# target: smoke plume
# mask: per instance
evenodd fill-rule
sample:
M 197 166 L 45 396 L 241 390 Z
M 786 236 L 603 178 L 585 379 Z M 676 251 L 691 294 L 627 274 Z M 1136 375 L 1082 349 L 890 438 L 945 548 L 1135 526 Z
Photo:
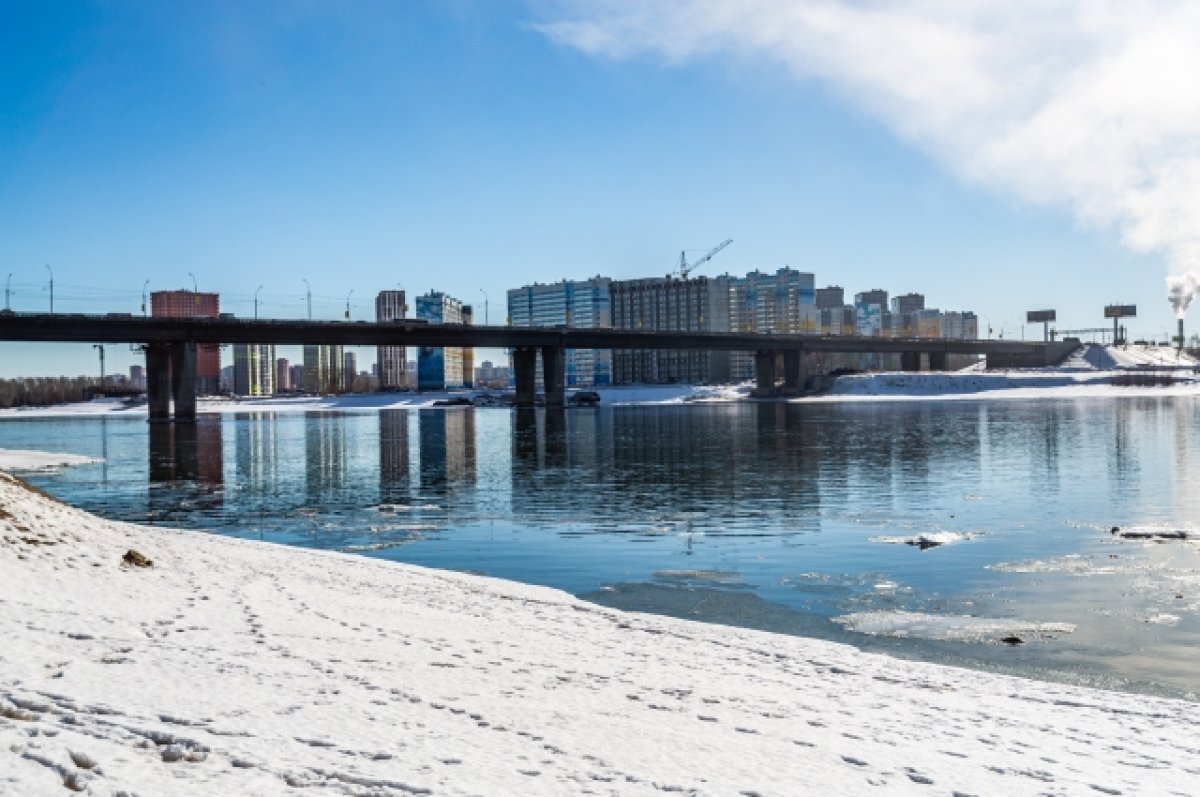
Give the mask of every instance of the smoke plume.
M 1168 298 L 1178 318 L 1182 319 L 1186 314 L 1192 302 L 1200 288 L 1200 281 L 1195 274 L 1190 272 L 1181 276 L 1171 276 L 1167 278 L 1168 292 Z
M 1067 207 L 1082 226 L 1118 229 L 1124 244 L 1134 251 L 1157 253 L 1167 261 L 1172 304 L 1183 313 L 1195 293 L 1200 264 L 1200 95 L 1194 84 L 1200 69 L 1200 4 L 1190 0 L 1046 0 L 1034 3 L 993 0 L 590 0 L 537 0 L 545 16 L 537 28 L 551 39 L 599 57 L 617 59 L 649 54 L 676 64 L 715 56 L 757 62 L 768 58 L 801 79 L 825 81 L 853 103 L 965 179 L 1031 202 Z

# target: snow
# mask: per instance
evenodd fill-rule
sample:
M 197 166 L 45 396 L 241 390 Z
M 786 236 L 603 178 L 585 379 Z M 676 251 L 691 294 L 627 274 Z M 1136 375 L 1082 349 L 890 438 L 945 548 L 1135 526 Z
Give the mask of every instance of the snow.
M 53 501 L 0 472 L 0 794 L 47 795 L 83 788 L 90 794 L 278 794 L 302 786 L 309 795 L 437 795 L 691 794 L 1195 794 L 1200 780 L 1200 715 L 1194 703 L 1040 682 L 895 659 L 824 641 L 627 613 L 591 605 L 555 590 L 335 553 L 105 521 Z M 153 560 L 151 568 L 121 564 L 130 548 Z M 991 634 L 1016 628 L 1010 621 L 983 621 Z M 918 618 L 909 629 L 940 621 Z
M 17 472 L 46 471 L 56 471 L 66 467 L 93 463 L 101 461 L 87 456 L 67 453 L 5 449 L 0 449 L 0 469 Z

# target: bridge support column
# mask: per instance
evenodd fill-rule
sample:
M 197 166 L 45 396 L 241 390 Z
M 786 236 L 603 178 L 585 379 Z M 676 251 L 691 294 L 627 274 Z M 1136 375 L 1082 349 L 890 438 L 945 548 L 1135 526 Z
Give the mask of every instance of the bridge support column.
M 776 351 L 755 351 L 755 364 L 756 386 L 753 395 L 762 397 L 774 395 L 775 377 L 775 369 Z
M 906 372 L 919 372 L 921 369 L 921 352 L 901 352 L 901 369 Z
M 563 406 L 565 402 L 565 351 L 562 347 L 552 346 L 546 346 L 541 349 L 543 368 L 543 380 L 546 406 Z
M 153 423 L 169 422 L 170 418 L 170 395 L 171 389 L 170 366 L 170 344 L 162 343 L 148 343 L 145 348 L 148 409 L 148 422 Z
M 534 402 L 536 375 L 536 363 L 537 349 L 532 347 L 519 347 L 512 350 L 515 386 L 515 406 L 520 407 L 534 407 Z
M 196 406 L 197 402 L 196 391 L 196 345 L 190 342 L 180 342 L 172 345 L 170 354 L 172 387 L 174 402 L 174 422 L 193 423 L 196 419 Z
M 947 371 L 947 353 L 943 351 L 938 352 L 932 351 L 928 353 L 929 361 L 929 367 L 930 371 Z
M 783 352 L 784 380 L 784 393 L 790 395 L 798 395 L 803 391 L 805 380 L 803 365 L 803 352 L 799 350 L 788 350 Z

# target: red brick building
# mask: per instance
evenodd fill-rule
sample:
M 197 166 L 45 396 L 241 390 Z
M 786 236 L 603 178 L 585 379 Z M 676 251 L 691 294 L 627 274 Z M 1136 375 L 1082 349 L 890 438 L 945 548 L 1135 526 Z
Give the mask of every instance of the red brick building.
M 151 293 L 151 316 L 156 317 L 183 318 L 217 318 L 219 314 L 219 294 L 179 290 L 177 291 L 159 291 Z M 219 393 L 220 363 L 220 354 L 218 344 L 198 344 L 197 349 L 196 391 L 200 396 Z

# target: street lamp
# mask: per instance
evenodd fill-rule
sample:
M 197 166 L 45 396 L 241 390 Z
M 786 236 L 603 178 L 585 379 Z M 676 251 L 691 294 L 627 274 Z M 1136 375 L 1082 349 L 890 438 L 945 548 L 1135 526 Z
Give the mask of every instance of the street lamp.
M 347 295 L 346 301 L 345 314 L 345 319 L 348 320 L 350 319 L 350 298 L 354 291 L 351 289 Z
M 48 271 L 50 276 L 49 287 L 50 309 L 50 313 L 54 314 L 53 287 L 54 283 L 53 278 L 53 272 L 48 264 L 44 264 Z
M 481 287 L 479 291 L 483 294 L 485 302 L 485 326 L 489 326 L 488 315 L 488 297 L 486 292 Z
M 148 284 L 150 280 L 146 279 L 144 282 L 142 292 L 142 308 L 141 306 L 144 318 L 147 314 L 147 290 Z
M 308 320 L 312 320 L 311 290 L 310 282 L 305 278 L 302 279 L 306 286 L 307 307 L 308 315 Z
M 10 286 L 12 274 L 9 273 L 6 280 L 5 299 L 5 310 L 10 310 L 10 295 L 11 293 Z
M 254 296 L 254 317 L 256 321 L 258 318 L 258 293 L 262 290 L 263 286 L 261 283 L 255 291 Z
M 93 347 L 98 350 L 99 354 L 100 372 L 100 389 L 103 390 L 105 377 L 105 353 L 103 344 L 93 344 Z

